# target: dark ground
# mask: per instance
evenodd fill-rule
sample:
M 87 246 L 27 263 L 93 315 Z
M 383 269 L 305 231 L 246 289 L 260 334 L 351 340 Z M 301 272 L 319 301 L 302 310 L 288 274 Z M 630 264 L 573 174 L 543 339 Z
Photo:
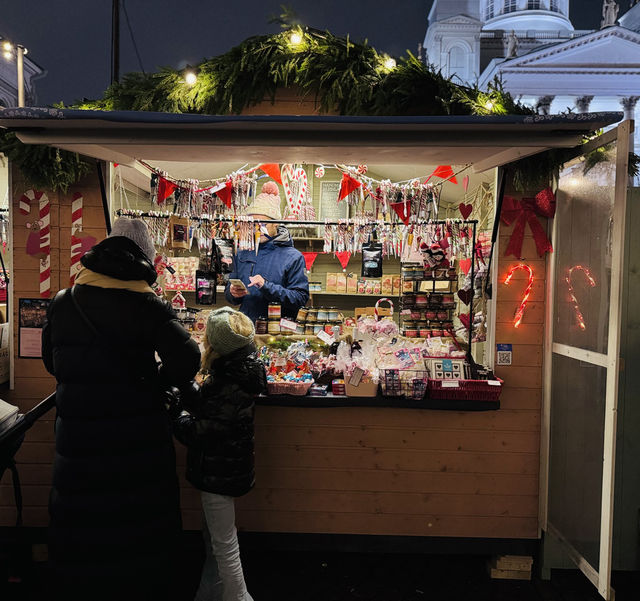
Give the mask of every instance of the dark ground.
M 491 580 L 486 571 L 487 555 L 461 555 L 350 553 L 307 551 L 272 551 L 252 548 L 250 544 L 242 544 L 244 569 L 249 590 L 256 601 L 534 601 L 596 601 L 600 599 L 595 589 L 580 572 L 571 570 L 553 570 L 551 582 L 534 578 L 531 582 Z M 32 561 L 30 546 L 8 548 L 6 544 L 0 547 L 0 600 L 5 601 L 31 601 L 47 599 L 46 563 Z M 174 601 L 191 601 L 198 584 L 203 553 L 198 537 L 192 535 L 185 542 L 180 564 L 177 568 L 181 582 Z M 640 573 L 615 573 L 616 601 L 638 600 L 640 587 Z

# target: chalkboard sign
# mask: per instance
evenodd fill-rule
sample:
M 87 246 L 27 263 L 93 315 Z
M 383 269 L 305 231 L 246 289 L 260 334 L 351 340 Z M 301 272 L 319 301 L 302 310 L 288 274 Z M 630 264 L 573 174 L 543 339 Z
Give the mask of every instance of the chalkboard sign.
M 338 199 L 341 181 L 321 181 L 320 198 L 320 220 L 325 221 L 325 220 L 334 221 L 345 220 L 348 215 L 348 204 L 344 199 L 338 203 Z

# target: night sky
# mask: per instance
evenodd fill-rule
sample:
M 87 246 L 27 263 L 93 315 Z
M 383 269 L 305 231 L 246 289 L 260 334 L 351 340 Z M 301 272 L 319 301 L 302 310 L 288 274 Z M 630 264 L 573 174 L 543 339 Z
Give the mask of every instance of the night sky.
M 340 35 L 349 34 L 355 39 L 367 39 L 376 49 L 400 56 L 408 49 L 415 53 L 419 42 L 424 39 L 431 0 L 254 0 L 215 2 L 211 0 L 194 0 L 179 2 L 167 0 L 124 0 L 145 71 L 154 71 L 160 66 L 182 67 L 199 62 L 203 58 L 221 54 L 250 36 L 280 31 L 278 26 L 268 24 L 269 16 L 280 13 L 280 4 L 291 4 L 303 23 Z M 49 72 L 45 78 L 37 82 L 38 104 L 47 105 L 60 101 L 70 103 L 83 97 L 98 98 L 110 82 L 111 0 L 3 0 L 0 15 L 0 35 L 26 46 L 32 58 Z M 571 19 L 577 29 L 599 28 L 602 0 L 571 0 Z M 121 10 L 121 73 L 140 69 L 132 44 L 124 14 Z M 628 9 L 629 0 L 621 0 L 621 15 Z

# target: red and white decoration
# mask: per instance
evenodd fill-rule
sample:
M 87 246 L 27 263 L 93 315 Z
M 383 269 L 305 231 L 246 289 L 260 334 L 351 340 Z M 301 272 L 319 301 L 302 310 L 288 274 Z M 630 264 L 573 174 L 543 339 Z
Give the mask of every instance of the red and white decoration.
M 38 223 L 39 239 L 39 246 L 37 255 L 27 249 L 28 253 L 39 257 L 40 261 L 40 296 L 44 298 L 49 298 L 51 291 L 51 270 L 50 247 L 51 242 L 50 221 L 50 201 L 44 192 L 31 189 L 25 192 L 19 200 L 19 209 L 21 214 L 28 215 L 31 210 L 31 206 L 34 201 L 38 201 L 39 205 L 39 219 Z M 27 227 L 35 231 L 35 227 L 31 228 L 31 224 L 27 224 Z
M 81 194 L 77 192 L 73 195 L 72 206 L 71 240 L 70 253 L 70 277 L 69 286 L 73 286 L 76 278 L 81 268 L 80 260 L 84 253 L 82 252 L 83 248 L 82 240 L 77 234 L 83 230 L 83 198 Z
M 307 175 L 305 169 L 301 167 L 295 168 L 290 164 L 284 164 L 282 168 L 282 182 L 288 209 L 288 215 L 295 219 L 299 216 L 304 201 L 306 197 L 308 185 Z M 291 188 L 291 182 L 298 182 L 297 196 L 294 199 L 294 194 Z

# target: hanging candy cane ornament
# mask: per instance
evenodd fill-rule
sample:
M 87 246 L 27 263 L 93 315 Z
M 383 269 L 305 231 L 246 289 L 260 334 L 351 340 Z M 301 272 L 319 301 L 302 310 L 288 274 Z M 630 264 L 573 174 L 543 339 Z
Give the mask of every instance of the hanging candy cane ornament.
M 522 300 L 521 303 L 516 312 L 514 320 L 514 327 L 518 328 L 521 324 L 528 300 L 530 296 L 534 280 L 533 271 L 531 267 L 525 264 L 518 264 L 510 269 L 506 278 L 504 284 L 508 285 L 516 271 L 521 270 L 527 271 L 529 274 L 529 281 Z
M 576 265 L 570 269 L 568 274 L 565 280 L 568 286 L 569 292 L 575 311 L 578 325 L 582 331 L 586 330 L 586 326 L 584 317 L 579 308 L 579 304 L 574 292 L 572 281 L 572 278 L 574 271 L 582 271 L 586 278 L 588 283 L 592 288 L 596 286 L 596 282 L 588 268 L 580 265 Z
M 44 192 L 31 189 L 25 192 L 19 200 L 19 209 L 21 214 L 26 215 L 30 214 L 32 202 L 37 200 L 39 204 L 39 221 L 40 253 L 43 255 L 40 260 L 40 296 L 47 299 L 50 295 L 51 287 L 50 234 L 50 201 Z
M 302 208 L 303 202 L 306 197 L 308 185 L 308 181 L 306 171 L 301 167 L 294 169 L 294 166 L 290 164 L 284 164 L 282 168 L 282 181 L 288 208 L 288 214 L 294 218 L 298 217 Z M 297 197 L 293 198 L 293 193 L 291 189 L 291 182 L 296 180 L 299 184 Z
M 77 192 L 73 194 L 72 207 L 71 239 L 70 256 L 70 277 L 69 286 L 73 286 L 77 275 L 82 267 L 80 261 L 82 254 L 82 240 L 76 234 L 82 230 L 83 224 L 83 198 L 81 194 Z

